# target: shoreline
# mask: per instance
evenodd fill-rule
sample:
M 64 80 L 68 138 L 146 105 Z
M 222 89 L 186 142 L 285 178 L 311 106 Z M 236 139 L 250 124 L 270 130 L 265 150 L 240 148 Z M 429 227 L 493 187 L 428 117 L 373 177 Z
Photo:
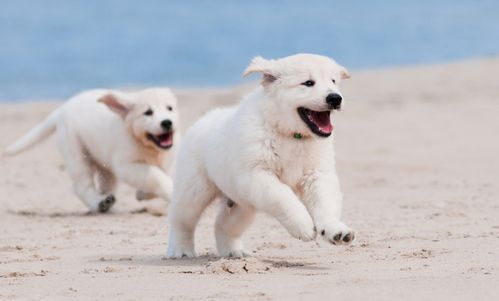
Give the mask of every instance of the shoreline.
M 492 54 L 489 56 L 475 57 L 430 63 L 412 64 L 402 65 L 386 66 L 357 69 L 348 69 L 354 77 L 359 74 L 363 76 L 373 76 L 378 74 L 393 73 L 417 72 L 426 69 L 435 70 L 444 69 L 450 67 L 469 65 L 485 64 L 490 62 L 493 63 L 499 60 L 499 54 Z M 138 90 L 150 87 L 167 87 L 182 94 L 187 94 L 195 92 L 220 93 L 226 92 L 229 93 L 235 91 L 249 91 L 258 84 L 258 78 L 253 76 L 237 84 L 218 85 L 178 86 L 165 84 L 145 86 L 137 85 L 127 85 L 119 87 L 95 87 L 93 88 L 114 89 L 128 91 Z M 17 99 L 13 100 L 9 99 L 0 99 L 0 105 L 6 104 L 39 103 L 55 103 L 64 102 L 65 98 L 59 98 L 55 97 L 49 98 L 43 98 L 29 97 L 31 98 Z M 73 94 L 68 97 L 70 97 L 86 90 L 87 89 L 75 90 Z

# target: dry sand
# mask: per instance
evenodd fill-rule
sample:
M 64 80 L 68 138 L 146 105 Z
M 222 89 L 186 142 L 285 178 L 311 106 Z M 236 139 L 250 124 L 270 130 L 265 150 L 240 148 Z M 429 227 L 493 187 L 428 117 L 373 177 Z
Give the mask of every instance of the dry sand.
M 137 212 L 145 204 L 134 201 L 130 188 L 123 187 L 118 194 L 119 199 L 111 215 L 85 216 L 86 209 L 71 191 L 71 185 L 53 140 L 17 157 L 0 159 L 0 300 L 59 300 L 63 299 L 126 300 L 296 300 L 497 300 L 499 292 L 499 84 L 497 76 L 499 59 L 484 59 L 453 64 L 377 71 L 354 72 L 354 78 L 344 84 L 344 94 L 348 102 L 344 111 L 336 115 L 335 128 L 338 169 L 345 196 L 344 221 L 358 231 L 356 243 L 350 247 L 335 247 L 321 241 L 306 243 L 295 240 L 273 220 L 261 214 L 245 236 L 247 249 L 254 256 L 240 260 L 220 259 L 214 256 L 213 208 L 208 211 L 198 227 L 197 250 L 202 255 L 199 259 L 169 260 L 163 258 L 167 245 L 167 218 Z M 39 121 L 59 103 L 0 104 L 0 148 L 5 146 Z M 230 104 L 254 85 L 231 89 L 178 91 L 185 128 L 210 107 Z

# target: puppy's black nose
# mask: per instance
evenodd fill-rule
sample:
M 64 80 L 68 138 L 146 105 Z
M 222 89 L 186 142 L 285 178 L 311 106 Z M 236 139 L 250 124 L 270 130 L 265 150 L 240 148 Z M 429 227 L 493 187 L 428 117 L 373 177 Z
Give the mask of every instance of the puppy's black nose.
M 340 95 L 336 93 L 331 93 L 326 97 L 326 101 L 328 105 L 329 104 L 331 108 L 335 109 L 339 109 L 341 106 L 342 99 L 341 95 Z
M 172 121 L 168 119 L 164 120 L 161 123 L 161 127 L 166 130 L 169 130 L 172 126 Z

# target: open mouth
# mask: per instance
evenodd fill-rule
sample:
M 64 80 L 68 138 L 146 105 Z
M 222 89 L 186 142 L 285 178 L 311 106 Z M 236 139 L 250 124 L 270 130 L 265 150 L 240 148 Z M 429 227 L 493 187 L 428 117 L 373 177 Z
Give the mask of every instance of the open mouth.
M 307 125 L 312 132 L 317 135 L 321 137 L 329 137 L 333 130 L 333 126 L 331 122 L 330 115 L 331 111 L 313 111 L 303 107 L 299 107 L 297 110 L 301 118 Z
M 173 139 L 174 131 L 169 131 L 167 132 L 159 135 L 155 135 L 148 133 L 146 134 L 147 138 L 151 141 L 158 147 L 162 149 L 169 149 L 173 144 Z

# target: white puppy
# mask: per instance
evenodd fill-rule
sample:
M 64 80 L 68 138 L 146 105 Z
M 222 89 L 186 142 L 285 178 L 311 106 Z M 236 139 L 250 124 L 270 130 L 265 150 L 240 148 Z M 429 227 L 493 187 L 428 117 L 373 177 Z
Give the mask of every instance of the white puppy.
M 171 90 L 164 88 L 152 88 L 133 93 L 126 93 L 110 90 L 93 90 L 84 92 L 75 96 L 49 115 L 45 120 L 8 148 L 3 154 L 10 155 L 19 153 L 44 139 L 56 131 L 57 143 L 72 179 L 75 192 L 92 212 L 106 212 L 115 202 L 114 192 L 118 179 L 138 189 L 137 198 L 144 199 L 158 196 L 168 200 L 171 196 L 172 184 L 171 179 L 166 173 L 174 158 L 174 147 L 178 138 L 174 131 L 178 124 L 177 101 Z
M 342 196 L 336 174 L 332 135 L 331 111 L 341 109 L 342 99 L 338 86 L 341 80 L 349 77 L 348 71 L 328 57 L 308 54 L 299 54 L 277 60 L 266 60 L 260 57 L 254 59 L 244 73 L 245 76 L 257 72 L 263 74 L 261 87 L 243 99 L 237 107 L 214 110 L 203 117 L 188 130 L 179 151 L 174 179 L 175 184 L 171 206 L 169 211 L 170 225 L 168 257 L 195 256 L 194 243 L 194 230 L 202 212 L 211 201 L 220 196 L 224 201 L 217 218 L 215 233 L 218 251 L 221 256 L 244 256 L 240 237 L 252 221 L 256 210 L 265 212 L 279 221 L 293 237 L 306 241 L 313 240 L 317 232 L 332 244 L 350 244 L 354 238 L 354 232 L 340 221 Z

